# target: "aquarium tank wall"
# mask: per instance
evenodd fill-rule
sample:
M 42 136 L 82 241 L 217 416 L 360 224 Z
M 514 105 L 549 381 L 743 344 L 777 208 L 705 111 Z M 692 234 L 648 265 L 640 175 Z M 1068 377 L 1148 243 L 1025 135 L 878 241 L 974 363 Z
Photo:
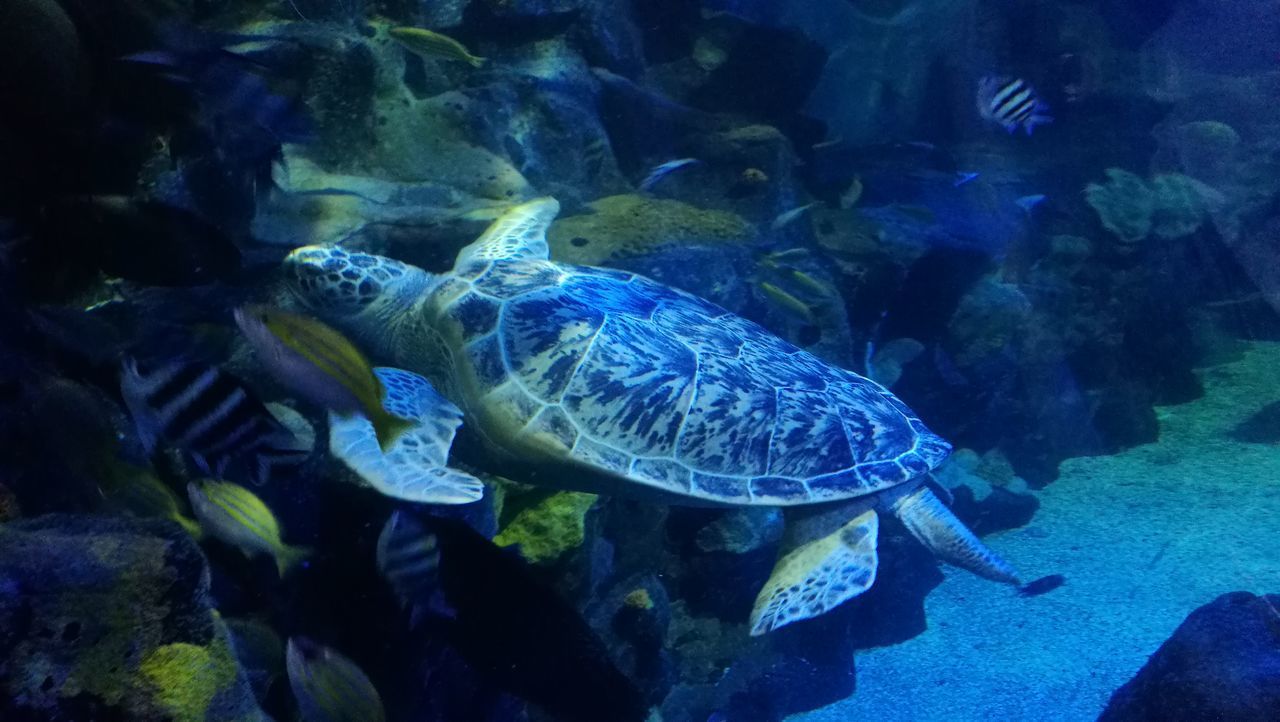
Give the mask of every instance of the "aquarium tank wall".
M 3 0 L 0 4 L 0 720 L 64 722 L 663 722 L 1274 721 L 1280 716 L 1280 3 L 1276 0 Z

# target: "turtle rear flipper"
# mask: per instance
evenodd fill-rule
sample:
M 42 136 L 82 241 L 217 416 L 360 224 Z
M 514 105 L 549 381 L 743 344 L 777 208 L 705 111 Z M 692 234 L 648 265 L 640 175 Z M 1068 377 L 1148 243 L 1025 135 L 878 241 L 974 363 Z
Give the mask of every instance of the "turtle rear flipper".
M 831 534 L 798 547 L 779 560 L 756 600 L 750 619 L 751 635 L 757 636 L 795 621 L 818 616 L 867 590 L 874 583 L 878 562 L 876 550 L 878 531 L 878 518 L 874 510 L 867 510 Z
M 990 580 L 1017 585 L 1021 583 L 1014 568 L 977 538 L 925 485 L 920 485 L 910 492 L 891 502 L 890 508 L 916 539 L 922 543 L 941 560 Z
M 384 408 L 389 414 L 414 421 L 413 426 L 398 437 L 385 453 L 381 449 L 372 423 L 361 415 L 354 415 L 344 418 L 330 413 L 330 450 L 373 488 L 387 496 L 413 502 L 447 504 L 461 504 L 479 500 L 483 493 L 482 483 L 473 476 L 445 465 L 456 430 L 461 424 L 462 412 L 435 390 L 425 378 L 403 370 L 383 367 L 373 369 L 385 388 Z

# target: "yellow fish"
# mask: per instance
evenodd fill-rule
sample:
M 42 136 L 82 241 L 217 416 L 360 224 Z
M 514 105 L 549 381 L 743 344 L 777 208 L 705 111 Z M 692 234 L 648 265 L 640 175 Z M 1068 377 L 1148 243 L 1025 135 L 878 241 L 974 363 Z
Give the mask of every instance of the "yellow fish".
M 105 470 L 98 490 L 105 496 L 107 506 L 141 517 L 158 517 L 174 521 L 198 541 L 202 536 L 202 531 L 197 523 L 183 514 L 178 495 L 148 470 L 122 461 L 114 461 Z
M 301 718 L 314 722 L 385 722 L 386 714 L 380 695 L 366 674 L 351 660 L 332 649 L 316 643 L 305 637 L 291 637 L 286 646 L 286 668 L 290 686 L 298 703 Z
M 189 500 L 202 528 L 212 536 L 240 549 L 248 556 L 265 553 L 274 557 L 281 577 L 311 554 L 309 549 L 284 544 L 279 524 L 271 511 L 261 499 L 245 488 L 229 482 L 208 480 L 188 483 Z
M 779 262 L 807 258 L 810 254 L 809 250 L 802 248 L 793 248 L 771 253 L 766 256 L 767 259 L 774 262 Z
M 805 290 L 816 295 L 824 297 L 830 297 L 836 295 L 836 289 L 830 284 L 822 281 L 801 270 L 793 269 L 789 269 L 787 272 L 788 277 Z
M 463 61 L 478 69 L 486 62 L 485 58 L 474 56 L 459 42 L 447 36 L 424 29 L 413 27 L 397 27 L 389 30 L 389 36 L 409 51 L 425 58 L 443 58 Z
M 236 310 L 235 317 L 237 323 L 264 362 L 280 383 L 307 399 L 342 416 L 361 414 L 371 422 L 382 450 L 386 452 L 400 435 L 414 426 L 414 422 L 393 415 L 384 408 L 385 389 L 362 353 L 339 332 L 316 320 L 263 306 L 249 306 Z
M 771 283 L 763 281 L 758 284 L 760 289 L 768 299 L 784 310 L 810 323 L 815 321 L 811 308 L 807 304 L 790 293 Z

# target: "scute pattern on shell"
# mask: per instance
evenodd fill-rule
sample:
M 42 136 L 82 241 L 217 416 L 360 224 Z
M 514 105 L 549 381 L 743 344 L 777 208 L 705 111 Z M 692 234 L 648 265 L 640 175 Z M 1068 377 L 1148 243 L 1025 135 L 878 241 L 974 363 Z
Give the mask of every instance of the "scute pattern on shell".
M 905 482 L 938 465 L 950 451 L 950 445 L 932 433 L 891 393 L 863 377 L 827 364 L 756 325 L 702 299 L 629 273 L 522 259 L 502 259 L 471 265 L 461 276 L 472 284 L 443 310 L 461 333 L 464 362 L 470 365 L 480 386 L 478 404 L 498 408 L 521 428 L 517 436 L 529 435 L 560 447 L 578 461 L 663 490 L 725 503 L 797 504 L 859 496 Z

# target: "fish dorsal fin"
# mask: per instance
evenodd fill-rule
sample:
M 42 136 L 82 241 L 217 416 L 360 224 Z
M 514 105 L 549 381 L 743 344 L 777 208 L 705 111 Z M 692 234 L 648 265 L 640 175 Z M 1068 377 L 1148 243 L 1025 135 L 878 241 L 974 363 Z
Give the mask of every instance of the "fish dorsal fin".
M 462 412 L 437 392 L 425 378 L 403 370 L 383 367 L 373 369 L 385 389 L 384 408 L 393 415 L 413 421 L 414 425 L 397 438 L 385 453 L 381 449 L 372 424 L 360 413 L 343 418 L 330 414 L 330 450 L 374 489 L 387 496 L 413 502 L 445 504 L 462 504 L 479 500 L 483 493 L 482 483 L 473 476 L 447 466 L 448 453 L 457 429 L 462 424 Z
M 549 250 L 546 240 L 546 231 L 560 210 L 559 202 L 550 197 L 543 197 L 515 206 L 496 219 L 476 241 L 461 250 L 455 264 L 455 270 L 460 270 L 478 262 L 487 262 L 504 259 L 545 260 L 549 259 Z
M 870 588 L 875 579 L 878 563 L 877 551 L 878 519 L 875 510 L 868 510 L 831 534 L 797 548 L 779 560 L 756 600 L 750 619 L 750 635 L 757 636 L 793 622 L 821 615 Z

